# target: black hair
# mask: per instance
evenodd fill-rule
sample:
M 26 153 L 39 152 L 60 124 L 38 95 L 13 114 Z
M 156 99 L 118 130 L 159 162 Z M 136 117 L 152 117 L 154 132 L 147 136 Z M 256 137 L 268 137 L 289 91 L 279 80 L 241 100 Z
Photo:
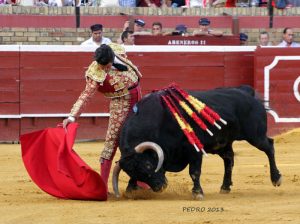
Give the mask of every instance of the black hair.
M 97 64 L 106 65 L 110 63 L 113 63 L 115 56 L 114 52 L 113 51 L 110 46 L 106 45 L 107 44 L 102 44 L 101 46 L 96 49 L 94 57 L 94 59 L 99 63 Z
M 269 37 L 269 33 L 267 31 L 264 31 L 260 32 L 260 36 L 261 35 L 267 34 Z
M 95 24 L 90 27 L 90 28 L 92 32 L 100 30 L 102 31 L 103 29 L 103 25 L 101 24 Z
M 135 32 L 128 30 L 125 31 L 124 30 L 121 36 L 121 39 L 124 44 L 125 39 L 127 39 L 129 35 L 129 34 L 133 34 Z
M 152 24 L 152 28 L 154 26 L 159 26 L 162 30 L 162 23 L 160 22 L 153 22 Z
M 287 32 L 287 30 L 292 29 L 290 27 L 286 27 L 285 29 L 284 27 L 283 34 L 286 34 Z

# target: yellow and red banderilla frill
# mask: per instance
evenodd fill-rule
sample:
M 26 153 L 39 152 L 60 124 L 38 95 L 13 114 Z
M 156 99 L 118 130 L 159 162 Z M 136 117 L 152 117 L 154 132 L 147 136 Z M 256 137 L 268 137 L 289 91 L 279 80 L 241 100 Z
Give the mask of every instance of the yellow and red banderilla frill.
M 179 125 L 181 129 L 184 133 L 191 145 L 192 144 L 198 152 L 200 152 L 199 147 L 205 156 L 206 155 L 207 155 L 204 149 L 203 150 L 203 146 L 198 138 L 192 128 L 188 123 L 183 117 L 178 110 L 178 109 L 172 100 L 169 96 L 162 96 L 163 101 L 164 101 L 171 112 L 171 113 Z
M 196 123 L 201 129 L 206 131 L 213 137 L 213 133 L 208 129 L 206 125 L 197 114 L 198 113 L 206 120 L 211 124 L 216 126 L 219 130 L 222 127 L 215 121 L 219 121 L 226 125 L 228 123 L 218 115 L 219 114 L 214 111 L 202 102 L 197 99 L 178 87 L 179 86 L 175 84 L 171 84 L 168 88 L 164 89 L 166 94 L 161 96 L 166 105 L 184 133 L 188 140 L 195 148 L 199 153 L 199 147 L 205 156 L 207 155 L 204 149 L 202 144 L 192 128 L 180 112 L 174 101 L 176 101 L 180 106 Z M 186 103 L 187 101 L 196 111 L 196 112 Z

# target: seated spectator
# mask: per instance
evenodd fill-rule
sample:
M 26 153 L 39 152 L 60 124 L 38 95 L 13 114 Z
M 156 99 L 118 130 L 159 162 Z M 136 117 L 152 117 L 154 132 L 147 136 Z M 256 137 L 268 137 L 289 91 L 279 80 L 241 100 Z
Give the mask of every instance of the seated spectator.
M 135 19 L 131 27 L 130 21 L 125 21 L 123 28 L 123 32 L 126 31 L 133 31 L 133 34 L 136 35 L 151 35 L 151 32 L 145 31 L 144 27 L 146 24 L 144 20 L 140 19 Z M 121 36 L 123 34 L 121 34 L 117 41 L 117 43 L 122 44 L 123 42 Z
M 289 0 L 288 3 L 289 1 L 288 7 L 290 4 L 290 7 L 300 7 L 300 0 Z
M 145 20 L 139 19 L 135 19 L 134 22 L 134 32 L 140 32 L 144 31 L 144 26 L 147 24 L 143 21 Z
M 262 31 L 259 35 L 259 46 L 272 46 L 272 44 L 269 40 L 269 36 L 268 32 L 264 31 Z
M 181 25 L 177 25 L 174 32 L 172 32 L 172 35 L 175 35 L 188 36 L 187 29 L 187 27 L 183 24 L 179 24 Z
M 134 31 L 136 33 L 141 33 L 145 32 L 144 28 L 146 24 L 144 20 L 140 19 L 135 19 L 133 23 L 133 27 L 130 26 L 130 21 L 125 21 L 123 28 L 123 31 L 130 30 Z
M 137 5 L 136 4 L 136 0 L 119 0 L 119 5 L 123 7 L 136 7 Z
M 19 2 L 16 0 L 2 0 L 2 4 L 0 1 L 0 5 L 6 5 L 4 4 L 9 5 L 18 5 Z
M 97 2 L 97 4 L 100 3 L 100 5 L 98 6 L 103 7 L 120 7 L 120 5 L 119 0 L 101 0 L 99 1 L 95 0 L 91 0 Z
M 193 35 L 194 36 L 204 36 L 202 35 L 211 36 L 222 36 L 223 34 L 223 32 L 219 31 L 212 30 L 210 27 L 210 20 L 206 18 L 201 18 L 199 21 L 199 28 L 198 30 L 194 30 Z
M 144 29 L 144 28 L 146 24 L 144 21 L 145 20 L 139 19 L 135 19 L 134 22 L 134 35 L 150 35 L 152 34 Z
M 19 3 L 20 6 L 34 6 L 34 0 L 20 0 Z
M 159 22 L 153 22 L 152 25 L 152 35 L 155 36 L 159 36 L 163 35 L 162 28 L 162 24 Z
M 163 7 L 167 6 L 166 3 L 166 1 L 164 0 L 140 0 L 138 6 L 141 7 Z
M 43 7 L 44 6 L 48 6 L 48 0 L 35 0 L 34 5 Z
M 288 27 L 286 28 L 284 28 L 283 33 L 283 39 L 281 43 L 277 45 L 280 47 L 300 47 L 300 44 L 293 41 L 294 35 L 292 28 Z
M 212 6 L 217 8 L 220 7 L 226 7 L 224 6 L 229 7 L 235 7 L 235 0 L 231 1 L 221 0 L 211 0 L 211 4 Z M 247 7 L 249 7 L 249 3 L 247 3 Z M 231 6 L 229 5 L 232 4 Z
M 187 6 L 192 7 L 204 7 L 203 3 L 205 2 L 202 0 L 190 0 L 189 2 L 189 6 L 187 2 L 186 3 Z
M 123 31 L 123 32 L 121 36 L 122 44 L 125 45 L 134 45 L 134 35 L 133 31 Z
M 240 45 L 242 45 L 243 46 L 248 44 L 248 41 L 247 43 L 248 39 L 248 35 L 244 33 L 240 33 Z
M 169 7 L 178 8 L 176 7 L 181 7 L 186 5 L 185 0 L 166 0 L 166 5 Z
M 83 46 L 100 46 L 102 44 L 107 44 L 111 43 L 111 40 L 109 38 L 103 37 L 103 28 L 102 24 L 95 24 L 90 27 L 92 33 L 90 38 L 82 43 L 80 44 Z
M 48 0 L 48 6 L 53 7 L 62 7 L 63 5 L 61 0 Z

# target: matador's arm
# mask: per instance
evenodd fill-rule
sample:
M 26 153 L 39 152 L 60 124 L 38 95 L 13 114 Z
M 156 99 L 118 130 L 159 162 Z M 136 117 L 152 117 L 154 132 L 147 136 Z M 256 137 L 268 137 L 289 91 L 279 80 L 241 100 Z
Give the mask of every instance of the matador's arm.
M 75 118 L 78 118 L 82 112 L 86 105 L 91 99 L 94 95 L 97 90 L 98 86 L 98 83 L 95 81 L 87 77 L 85 90 L 83 91 L 82 92 L 76 102 L 73 106 L 70 113 L 70 117 L 68 118 L 72 117 L 75 122 Z

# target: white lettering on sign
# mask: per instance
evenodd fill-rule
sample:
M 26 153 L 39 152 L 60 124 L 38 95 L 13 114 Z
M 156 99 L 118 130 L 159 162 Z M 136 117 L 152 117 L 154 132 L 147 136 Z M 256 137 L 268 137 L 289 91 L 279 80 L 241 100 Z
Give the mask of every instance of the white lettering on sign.
M 206 40 L 185 40 L 187 39 L 180 40 L 176 40 L 172 39 L 168 41 L 168 45 L 206 45 Z
M 300 75 L 295 81 L 293 87 L 293 91 L 296 99 L 300 102 L 300 96 L 299 89 L 300 79 Z

